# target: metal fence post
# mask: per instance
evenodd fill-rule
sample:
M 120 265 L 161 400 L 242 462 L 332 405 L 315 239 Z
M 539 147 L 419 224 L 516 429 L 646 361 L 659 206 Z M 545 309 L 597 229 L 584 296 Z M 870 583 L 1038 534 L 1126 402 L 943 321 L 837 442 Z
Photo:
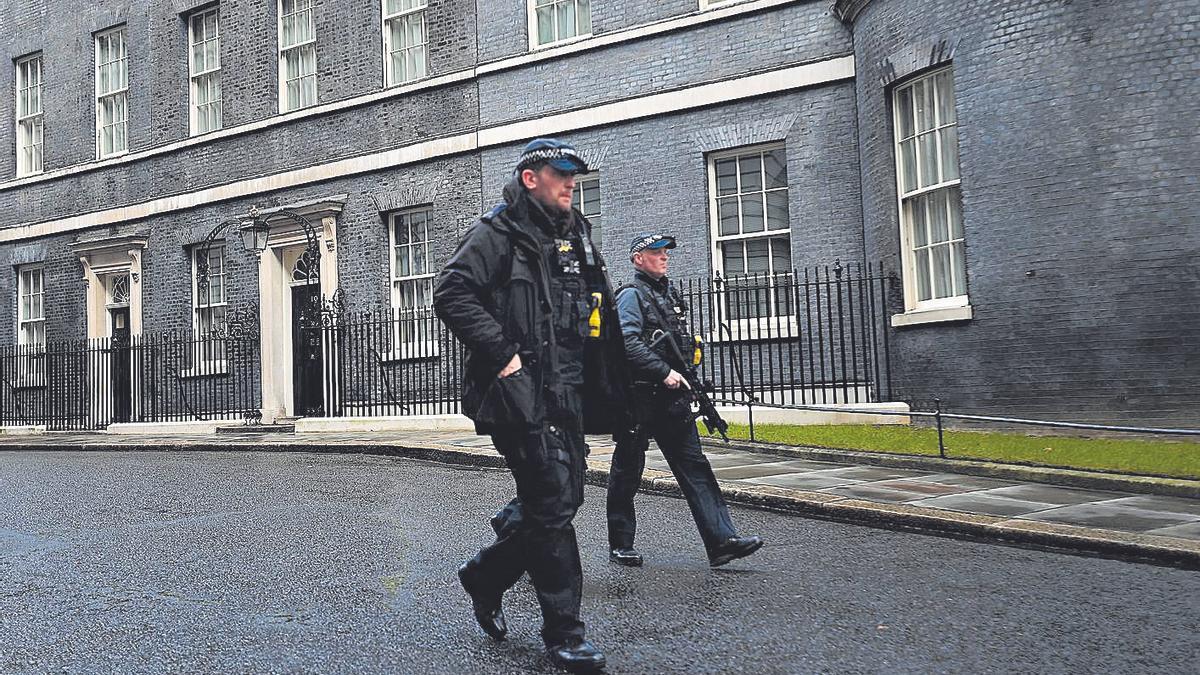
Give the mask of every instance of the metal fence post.
M 934 416 L 937 430 L 939 455 L 943 460 L 946 456 L 943 434 L 943 427 L 941 405 L 940 398 L 935 398 L 935 412 Z

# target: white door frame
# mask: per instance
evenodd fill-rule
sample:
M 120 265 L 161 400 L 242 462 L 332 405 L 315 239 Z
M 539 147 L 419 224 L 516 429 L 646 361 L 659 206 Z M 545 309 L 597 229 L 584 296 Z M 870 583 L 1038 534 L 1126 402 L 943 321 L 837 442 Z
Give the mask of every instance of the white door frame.
M 272 214 L 270 209 L 261 213 L 271 226 L 266 248 L 259 260 L 260 340 L 263 423 L 270 423 L 280 417 L 296 415 L 293 397 L 293 357 L 290 267 L 285 266 L 296 250 L 302 251 L 308 242 L 303 227 L 285 216 Z M 342 202 L 326 202 L 290 209 L 309 218 L 316 231 L 321 254 L 319 280 L 321 293 L 328 298 L 338 289 L 336 233 L 337 216 L 341 211 Z

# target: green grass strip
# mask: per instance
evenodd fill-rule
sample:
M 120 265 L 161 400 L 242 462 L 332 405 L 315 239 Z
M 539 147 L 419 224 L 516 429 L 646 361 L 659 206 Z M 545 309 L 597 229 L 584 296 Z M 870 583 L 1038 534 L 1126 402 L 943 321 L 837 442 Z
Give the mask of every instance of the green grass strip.
M 1103 438 L 1095 439 L 1059 436 L 1038 436 L 1001 432 L 947 431 L 944 435 L 947 457 L 1145 475 L 1195 479 L 1200 478 L 1200 443 L 1167 441 Z M 755 424 L 755 440 L 767 443 L 913 455 L 938 456 L 936 429 L 901 426 L 845 425 L 787 425 Z M 749 430 L 746 425 L 730 424 L 729 435 L 731 439 L 749 440 Z

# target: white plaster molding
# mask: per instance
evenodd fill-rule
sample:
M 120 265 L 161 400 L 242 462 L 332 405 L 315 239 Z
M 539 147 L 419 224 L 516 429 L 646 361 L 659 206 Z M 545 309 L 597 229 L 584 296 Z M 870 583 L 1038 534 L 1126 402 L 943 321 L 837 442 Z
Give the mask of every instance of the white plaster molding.
M 111 209 L 0 230 L 0 243 L 57 234 L 150 217 L 223 201 L 421 162 L 428 160 L 516 142 L 534 137 L 615 124 L 852 79 L 855 73 L 854 56 L 841 57 L 734 78 L 494 127 L 468 133 L 421 142 L 399 148 L 241 181 Z

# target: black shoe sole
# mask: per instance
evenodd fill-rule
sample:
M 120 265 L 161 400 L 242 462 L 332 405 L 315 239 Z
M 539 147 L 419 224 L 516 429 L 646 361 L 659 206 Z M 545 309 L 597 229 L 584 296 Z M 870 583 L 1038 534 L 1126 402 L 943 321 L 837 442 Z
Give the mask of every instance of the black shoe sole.
M 594 673 L 604 670 L 606 663 L 604 657 L 596 661 L 582 662 L 568 662 L 550 655 L 550 660 L 555 666 L 573 673 Z
M 617 557 L 610 554 L 609 561 L 627 567 L 639 567 L 643 565 L 643 561 L 641 558 L 633 559 Z
M 719 567 L 738 559 L 746 557 L 761 549 L 765 542 L 759 541 L 757 544 L 744 550 L 722 554 L 709 560 L 710 567 Z

